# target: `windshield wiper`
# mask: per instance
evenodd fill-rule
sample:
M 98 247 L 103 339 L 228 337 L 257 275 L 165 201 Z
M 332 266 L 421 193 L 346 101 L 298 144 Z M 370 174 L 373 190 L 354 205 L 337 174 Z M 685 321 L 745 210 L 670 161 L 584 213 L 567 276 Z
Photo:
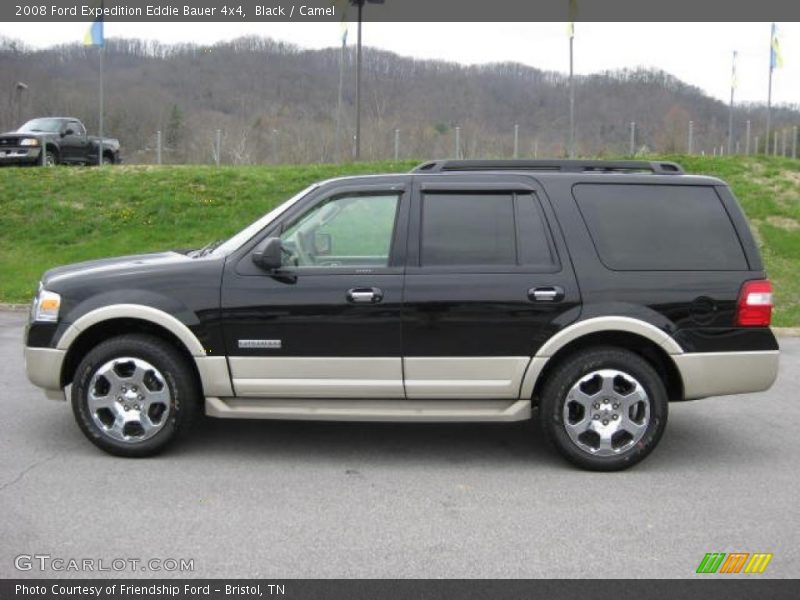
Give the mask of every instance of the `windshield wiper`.
M 207 255 L 214 251 L 218 247 L 226 240 L 216 240 L 204 246 L 198 250 L 193 251 L 190 255 L 194 258 L 202 257 Z

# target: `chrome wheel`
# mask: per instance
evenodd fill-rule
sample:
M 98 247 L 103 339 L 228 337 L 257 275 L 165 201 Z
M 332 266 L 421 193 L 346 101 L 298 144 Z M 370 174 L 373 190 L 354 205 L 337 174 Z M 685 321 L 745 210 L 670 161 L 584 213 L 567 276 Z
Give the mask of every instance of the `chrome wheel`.
M 563 409 L 563 423 L 568 436 L 577 447 L 594 456 L 616 456 L 635 446 L 644 436 L 650 420 L 650 401 L 644 387 L 630 375 L 617 369 L 600 369 L 585 375 L 574 384 L 567 394 Z
M 137 443 L 151 438 L 159 432 L 168 421 L 172 408 L 172 398 L 169 387 L 160 371 L 148 362 L 138 358 L 123 357 L 111 360 L 102 365 L 93 375 L 87 388 L 87 406 L 92 419 L 103 434 L 115 440 L 128 443 Z

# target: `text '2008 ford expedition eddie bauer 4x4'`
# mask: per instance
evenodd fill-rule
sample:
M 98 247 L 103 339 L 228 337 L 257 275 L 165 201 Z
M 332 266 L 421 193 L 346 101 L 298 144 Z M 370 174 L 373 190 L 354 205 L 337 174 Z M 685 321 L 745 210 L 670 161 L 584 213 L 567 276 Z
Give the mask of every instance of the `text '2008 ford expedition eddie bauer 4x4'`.
M 771 287 L 743 213 L 727 185 L 718 179 L 687 175 L 674 163 L 634 161 L 437 161 L 421 165 L 409 174 L 348 177 L 312 185 L 228 240 L 186 253 L 168 252 L 94 261 L 52 269 L 44 275 L 32 306 L 25 351 L 28 378 L 55 398 L 69 395 L 77 422 L 87 437 L 101 449 L 128 457 L 157 453 L 183 432 L 201 407 L 212 417 L 390 421 L 518 421 L 538 412 L 542 432 L 566 458 L 585 469 L 616 470 L 636 464 L 653 450 L 665 430 L 669 402 L 767 390 L 778 375 L 778 344 L 769 327 L 772 307 Z

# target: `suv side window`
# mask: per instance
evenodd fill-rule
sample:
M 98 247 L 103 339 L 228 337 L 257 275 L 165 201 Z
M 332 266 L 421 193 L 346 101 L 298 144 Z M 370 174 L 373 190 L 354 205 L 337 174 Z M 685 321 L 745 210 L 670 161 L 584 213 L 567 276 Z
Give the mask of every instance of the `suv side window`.
M 79 122 L 75 121 L 71 121 L 67 123 L 67 128 L 73 130 L 73 135 L 81 137 L 85 134 L 83 127 Z
M 395 193 L 369 195 L 353 194 L 332 197 L 316 205 L 292 224 L 282 233 L 281 238 L 285 252 L 283 261 L 286 266 L 293 267 L 333 268 L 338 267 L 387 267 L 388 265 L 400 194 Z
M 694 186 L 651 184 L 578 184 L 573 187 L 573 193 L 596 248 L 599 257 L 605 266 L 613 270 L 746 270 L 748 266 L 737 233 L 715 189 L 711 186 Z
M 467 266 L 487 266 L 554 265 L 553 252 L 541 209 L 537 199 L 530 193 L 511 193 L 431 192 L 423 195 L 420 247 L 420 264 L 424 267 Z

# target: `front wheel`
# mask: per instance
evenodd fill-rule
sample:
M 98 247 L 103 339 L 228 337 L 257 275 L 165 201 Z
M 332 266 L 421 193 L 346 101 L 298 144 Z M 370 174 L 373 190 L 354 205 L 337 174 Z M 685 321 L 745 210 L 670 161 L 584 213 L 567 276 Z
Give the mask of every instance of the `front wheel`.
M 137 334 L 129 334 L 110 339 L 100 344 L 90 351 L 78 366 L 72 389 L 72 408 L 79 426 L 88 439 L 98 447 L 112 454 L 129 457 L 151 456 L 161 451 L 189 427 L 197 409 L 199 394 L 197 382 L 185 358 L 170 344 L 156 337 Z
M 557 367 L 544 386 L 540 406 L 540 423 L 545 435 L 561 454 L 571 462 L 585 469 L 599 471 L 614 471 L 630 467 L 642 460 L 655 448 L 666 426 L 668 410 L 668 400 L 664 383 L 650 364 L 640 356 L 625 349 L 610 347 L 600 347 L 582 351 L 570 357 Z

